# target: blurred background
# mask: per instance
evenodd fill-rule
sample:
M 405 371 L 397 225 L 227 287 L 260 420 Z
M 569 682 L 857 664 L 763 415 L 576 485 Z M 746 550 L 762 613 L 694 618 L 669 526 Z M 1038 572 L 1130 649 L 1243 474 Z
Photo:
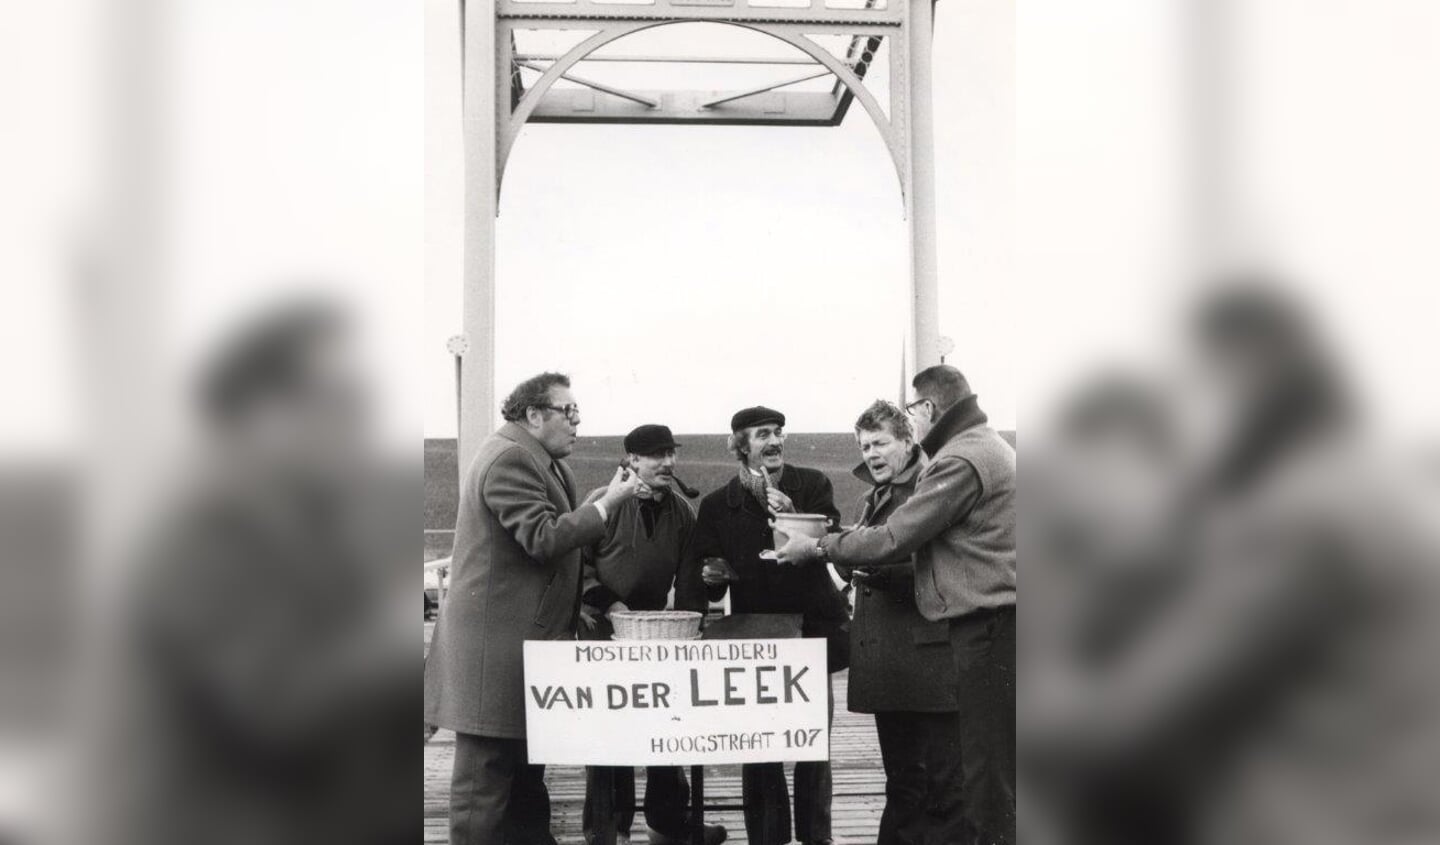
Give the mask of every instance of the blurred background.
M 1440 7 L 1423 0 L 1105 0 L 1012 4 L 947 0 L 936 7 L 943 330 L 1000 427 L 1025 431 L 1021 808 L 1027 842 L 1420 842 L 1436 840 L 1435 564 L 1437 243 Z M 454 286 L 441 267 L 457 234 L 456 196 L 434 192 L 426 168 L 453 173 L 456 131 L 426 77 L 455 44 L 430 41 L 452 3 L 58 0 L 0 10 L 0 280 L 0 503 L 0 836 L 16 841 L 413 841 L 419 668 L 413 633 L 414 539 L 422 531 L 422 439 L 451 435 Z M 529 325 L 556 288 L 604 267 L 571 309 L 543 314 L 584 353 L 570 363 L 502 327 L 499 385 L 551 365 L 572 371 L 595 436 L 623 432 L 632 422 L 599 410 L 643 408 L 682 430 L 715 431 L 740 398 L 800 408 L 799 430 L 840 432 L 866 401 L 895 393 L 893 294 L 904 266 L 898 199 L 872 129 L 854 119 L 840 133 L 765 140 L 663 133 L 644 151 L 602 132 L 580 153 L 547 126 L 520 141 L 501 208 L 501 326 Z M 720 378 L 733 359 L 702 348 L 637 369 L 629 350 L 670 349 L 685 305 L 708 309 L 748 344 L 765 344 L 751 312 L 810 325 L 825 314 L 877 339 L 873 356 L 841 341 L 806 360 L 751 361 L 746 375 L 769 394 Z M 689 304 L 652 296 L 673 275 L 704 293 Z M 580 157 L 597 153 L 618 164 L 584 185 Z M 685 227 L 670 209 L 694 196 L 710 197 Z M 699 151 L 714 168 L 682 168 Z M 639 240 L 644 259 L 614 250 Z M 623 195 L 639 220 L 612 210 Z

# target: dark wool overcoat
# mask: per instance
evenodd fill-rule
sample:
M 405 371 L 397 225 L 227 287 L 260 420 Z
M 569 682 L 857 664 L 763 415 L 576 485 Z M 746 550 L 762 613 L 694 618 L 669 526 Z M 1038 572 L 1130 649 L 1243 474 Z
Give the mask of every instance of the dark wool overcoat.
M 948 712 L 957 709 L 955 673 L 948 639 L 949 623 L 928 621 L 917 611 L 913 560 L 905 565 L 880 568 L 871 583 L 854 585 L 854 614 L 851 626 L 851 663 L 848 684 L 848 706 L 851 711 L 866 713 L 896 711 Z M 885 485 L 876 485 L 868 466 L 862 462 L 853 473 L 873 488 L 857 502 L 856 523 L 863 526 L 882 525 L 891 513 L 912 495 L 924 460 L 917 444 L 907 467 Z
M 790 566 L 759 558 L 761 552 L 775 548 L 769 514 L 736 478 L 701 499 L 690 556 L 677 583 L 676 607 L 701 610 L 707 601 L 723 598 L 727 586 L 707 590 L 700 581 L 699 573 L 704 557 L 723 557 L 739 578 L 730 586 L 732 613 L 803 614 L 802 636 L 826 638 L 829 642 L 830 671 L 839 671 L 848 661 L 848 610 L 825 565 Z M 838 524 L 840 514 L 835 505 L 832 482 L 820 471 L 785 464 L 776 484 L 793 502 L 798 513 L 824 514 Z

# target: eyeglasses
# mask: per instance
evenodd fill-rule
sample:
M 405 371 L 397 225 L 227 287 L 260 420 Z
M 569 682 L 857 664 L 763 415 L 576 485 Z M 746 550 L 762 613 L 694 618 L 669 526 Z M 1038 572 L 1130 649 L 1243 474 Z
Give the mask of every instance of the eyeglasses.
M 564 415 L 573 422 L 579 418 L 580 410 L 578 404 L 571 403 L 564 406 L 559 406 L 551 404 L 538 404 L 533 407 L 555 411 Z
M 907 414 L 912 414 L 916 412 L 917 407 L 932 400 L 926 398 L 922 398 L 906 405 L 904 409 Z

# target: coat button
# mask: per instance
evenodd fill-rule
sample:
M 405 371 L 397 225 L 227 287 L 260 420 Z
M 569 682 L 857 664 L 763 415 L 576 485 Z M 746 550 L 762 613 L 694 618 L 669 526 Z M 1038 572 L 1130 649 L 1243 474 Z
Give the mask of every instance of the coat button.
M 863 595 L 870 596 L 872 592 L 871 588 L 867 587 L 863 589 Z

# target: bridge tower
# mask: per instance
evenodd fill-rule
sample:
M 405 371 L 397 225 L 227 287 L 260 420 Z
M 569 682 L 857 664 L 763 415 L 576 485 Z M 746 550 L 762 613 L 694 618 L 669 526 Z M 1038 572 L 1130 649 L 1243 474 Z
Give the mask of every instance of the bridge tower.
M 940 362 L 937 277 L 931 71 L 934 0 L 462 0 L 465 202 L 462 334 L 457 348 L 465 354 L 460 389 L 459 465 L 462 471 L 492 428 L 496 405 L 494 362 L 496 220 L 505 163 L 526 122 L 796 126 L 838 126 L 856 102 L 874 123 L 892 159 L 899 182 L 910 241 L 907 372 Z M 788 47 L 785 57 L 620 54 L 606 47 L 631 35 L 667 25 L 695 22 L 729 25 L 761 33 Z M 605 61 L 651 66 L 664 81 L 666 68 L 700 64 L 763 66 L 775 74 L 773 81 L 720 90 L 637 89 L 594 79 Z M 866 83 L 877 61 L 887 60 L 888 95 L 883 105 Z M 525 40 L 535 33 L 547 33 L 568 46 L 561 50 L 527 50 Z

